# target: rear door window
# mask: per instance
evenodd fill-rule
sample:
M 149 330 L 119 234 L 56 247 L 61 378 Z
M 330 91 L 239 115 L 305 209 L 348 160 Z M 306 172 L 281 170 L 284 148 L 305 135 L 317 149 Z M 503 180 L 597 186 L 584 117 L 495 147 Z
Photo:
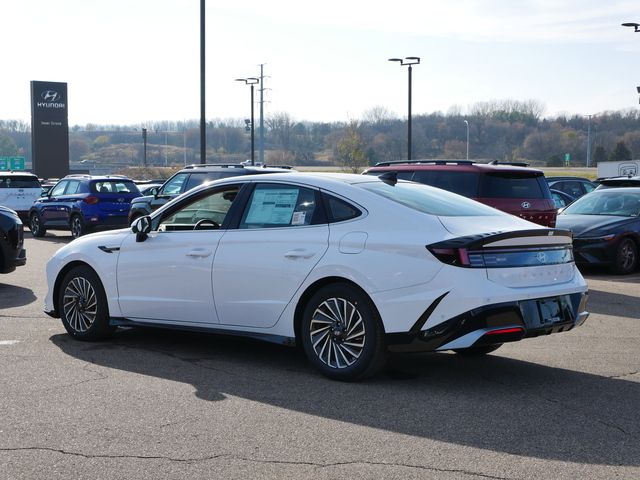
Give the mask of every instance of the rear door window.
M 491 173 L 482 175 L 480 183 L 480 187 L 479 198 L 511 198 L 542 199 L 547 198 L 544 193 L 538 180 L 538 176 L 527 176 L 520 174 L 514 174 L 509 172 Z
M 71 180 L 70 182 L 69 180 L 67 187 L 65 191 L 65 195 L 72 195 L 78 193 L 79 193 L 80 187 L 81 182 L 78 180 Z

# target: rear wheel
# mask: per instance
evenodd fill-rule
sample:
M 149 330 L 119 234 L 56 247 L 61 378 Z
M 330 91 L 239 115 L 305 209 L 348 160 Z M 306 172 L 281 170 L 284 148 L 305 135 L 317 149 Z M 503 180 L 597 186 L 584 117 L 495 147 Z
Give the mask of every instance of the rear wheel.
M 76 214 L 71 217 L 70 223 L 70 227 L 72 238 L 78 238 L 83 235 L 87 233 L 87 230 L 84 224 L 82 217 Z
M 305 352 L 311 363 L 327 377 L 338 380 L 351 381 L 366 378 L 374 375 L 383 367 L 387 357 L 384 342 L 383 329 L 378 315 L 369 298 L 353 286 L 345 283 L 339 283 L 322 287 L 308 302 L 305 309 L 301 327 L 302 342 Z
M 30 216 L 29 221 L 29 225 L 31 233 L 35 237 L 44 237 L 46 230 L 42 224 L 42 220 L 38 212 L 33 212 Z
M 633 272 L 636 268 L 638 264 L 638 248 L 634 241 L 628 238 L 626 238 L 621 240 L 616 251 L 614 262 L 612 266 L 612 272 L 619 274 L 628 274 Z
M 106 297 L 101 281 L 95 272 L 87 266 L 78 266 L 69 271 L 64 277 L 59 290 L 58 309 L 63 324 L 68 333 L 75 338 L 83 340 L 98 340 L 106 337 L 115 329 L 109 326 L 109 315 Z
M 502 346 L 502 344 L 495 344 L 493 345 L 481 346 L 462 349 L 455 349 L 454 352 L 460 355 L 465 356 L 480 356 L 488 354 L 496 350 Z

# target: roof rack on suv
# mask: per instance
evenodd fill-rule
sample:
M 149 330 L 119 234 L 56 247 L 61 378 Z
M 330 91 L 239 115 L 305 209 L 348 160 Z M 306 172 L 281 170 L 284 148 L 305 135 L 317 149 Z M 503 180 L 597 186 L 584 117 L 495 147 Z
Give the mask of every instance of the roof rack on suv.
M 502 161 L 494 160 L 490 162 L 487 164 L 492 165 L 505 165 L 509 166 L 528 167 L 530 163 L 524 162 L 504 162 Z
M 185 167 L 183 168 L 187 169 L 191 169 L 205 167 L 212 167 L 233 168 L 244 168 L 244 165 L 238 164 L 192 164 Z
M 427 164 L 444 165 L 448 164 L 467 165 L 471 165 L 476 162 L 465 160 L 448 160 L 444 159 L 442 160 L 409 160 L 393 161 L 379 162 L 374 165 L 377 166 L 385 166 L 407 164 Z

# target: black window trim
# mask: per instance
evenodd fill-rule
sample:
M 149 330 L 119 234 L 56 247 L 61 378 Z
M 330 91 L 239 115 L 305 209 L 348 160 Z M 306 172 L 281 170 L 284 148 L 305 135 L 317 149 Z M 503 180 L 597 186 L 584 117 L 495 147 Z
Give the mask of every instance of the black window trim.
M 353 202 L 348 200 L 341 196 L 327 190 L 321 189 L 323 208 L 324 206 L 325 216 L 329 224 L 336 223 L 340 223 L 352 221 L 358 219 L 362 217 L 366 211 L 361 207 Z M 343 220 L 337 220 L 332 216 L 331 209 L 329 203 L 329 197 L 332 197 L 349 205 L 355 209 L 358 213 L 357 215 Z

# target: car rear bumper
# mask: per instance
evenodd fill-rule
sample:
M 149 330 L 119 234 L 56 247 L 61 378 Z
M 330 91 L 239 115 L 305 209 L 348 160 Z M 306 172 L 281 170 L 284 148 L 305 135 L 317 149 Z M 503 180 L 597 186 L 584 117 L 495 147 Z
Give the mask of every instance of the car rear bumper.
M 567 331 L 583 324 L 589 314 L 586 310 L 587 293 L 578 293 L 488 305 L 471 310 L 426 330 L 386 334 L 388 350 L 395 352 L 438 351 L 459 349 L 510 342 L 532 337 Z

